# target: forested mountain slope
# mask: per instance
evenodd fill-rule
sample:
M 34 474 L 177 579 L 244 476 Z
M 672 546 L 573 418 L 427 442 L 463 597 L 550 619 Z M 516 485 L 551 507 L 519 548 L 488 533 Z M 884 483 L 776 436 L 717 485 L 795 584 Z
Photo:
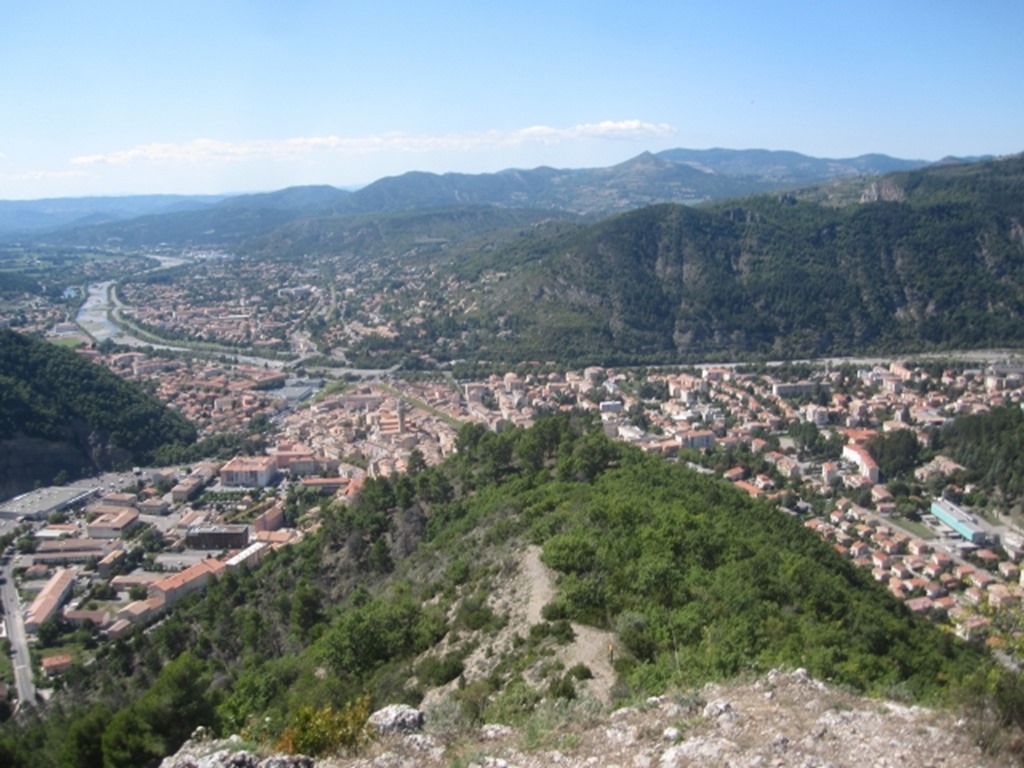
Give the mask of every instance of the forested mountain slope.
M 948 455 L 965 467 L 958 484 L 979 486 L 983 497 L 990 497 L 994 507 L 1004 511 L 1008 508 L 1015 516 L 1024 513 L 1024 410 L 1015 402 L 984 413 L 963 416 L 948 424 L 936 433 L 935 452 Z
M 839 208 L 801 201 L 789 195 L 748 198 L 704 209 L 666 205 L 645 208 L 609 219 L 556 243 L 519 244 L 469 260 L 477 274 L 503 275 L 468 293 L 481 307 L 473 321 L 488 331 L 483 358 L 554 359 L 616 363 L 759 355 L 774 357 L 1020 344 L 1024 325 L 1024 156 L 989 163 L 940 167 L 884 177 L 878 200 Z
M 130 466 L 151 460 L 155 450 L 166 443 L 192 443 L 196 437 L 195 429 L 183 416 L 172 411 L 136 385 L 128 382 L 70 350 L 6 330 L 0 330 L 0 495 L 9 495 L 32 488 L 34 483 L 50 483 L 58 474 L 69 479 L 118 466 Z
M 849 158 L 818 158 L 791 151 L 750 149 L 740 150 L 717 148 L 698 150 L 681 148 L 659 151 L 656 156 L 662 159 L 703 169 L 707 172 L 729 177 L 757 178 L 793 188 L 815 185 L 838 178 L 877 175 L 910 170 L 929 165 L 923 161 L 900 159 L 881 154 L 870 154 Z

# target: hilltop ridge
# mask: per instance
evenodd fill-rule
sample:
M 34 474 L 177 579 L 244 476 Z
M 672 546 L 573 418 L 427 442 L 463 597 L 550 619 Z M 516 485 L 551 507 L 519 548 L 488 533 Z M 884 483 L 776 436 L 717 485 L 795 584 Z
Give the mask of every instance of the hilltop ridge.
M 1013 762 L 984 752 L 977 742 L 999 736 L 987 734 L 945 712 L 882 699 L 864 698 L 812 679 L 803 669 L 790 671 L 773 670 L 752 680 L 708 685 L 690 692 L 650 697 L 636 705 L 608 710 L 590 700 L 547 706 L 521 728 L 493 722 L 473 729 L 453 728 L 443 711 L 426 710 L 422 729 L 376 733 L 358 755 L 318 758 L 264 753 L 236 736 L 214 741 L 200 733 L 160 763 L 160 768 L 443 768 L 454 764 L 514 768 L 609 768 L 626 765 L 723 768 L 741 765 L 826 765 L 838 768 L 933 768 L 941 765 L 1004 768 Z

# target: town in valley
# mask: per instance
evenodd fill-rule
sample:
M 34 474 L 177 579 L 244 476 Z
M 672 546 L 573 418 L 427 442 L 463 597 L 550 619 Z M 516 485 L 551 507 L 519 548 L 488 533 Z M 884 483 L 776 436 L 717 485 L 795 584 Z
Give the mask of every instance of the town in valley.
M 991 644 L 1013 660 L 1021 647 L 1023 535 L 1010 511 L 993 507 L 978 489 L 955 484 L 962 467 L 930 445 L 935 430 L 959 416 L 1022 402 L 1024 366 L 1009 355 L 945 357 L 631 368 L 597 366 L 569 370 L 541 360 L 472 378 L 451 370 L 356 369 L 337 354 L 334 366 L 311 363 L 310 319 L 336 309 L 337 300 L 308 285 L 276 290 L 272 301 L 209 298 L 193 306 L 173 283 L 121 291 L 115 300 L 109 281 L 94 282 L 75 316 L 41 302 L 6 308 L 4 321 L 73 345 L 92 361 L 142 385 L 198 426 L 199 434 L 248 433 L 247 449 L 232 457 L 163 467 L 136 467 L 103 476 L 37 488 L 0 504 L 0 534 L 9 543 L 2 557 L 8 657 L 0 669 L 18 700 L 44 694 L 101 645 L 158 620 L 179 601 L 228 569 L 257 564 L 274 548 L 288 546 L 317 528 L 320 504 L 352 498 L 368 477 L 384 477 L 439 463 L 457 449 L 460 430 L 470 422 L 495 431 L 528 427 L 545 415 L 562 412 L 588 413 L 610 437 L 728 480 L 740 492 L 798 517 L 839 552 L 870 572 L 913 612 L 926 615 L 968 641 Z M 867 446 L 896 434 L 913 447 L 912 477 L 892 484 Z M 370 331 L 377 336 L 399 333 L 377 309 L 383 299 L 372 294 L 340 329 L 351 342 Z M 244 344 L 256 357 L 231 352 L 228 343 Z M 260 349 L 292 354 L 258 358 Z M 159 345 L 143 329 L 165 333 Z

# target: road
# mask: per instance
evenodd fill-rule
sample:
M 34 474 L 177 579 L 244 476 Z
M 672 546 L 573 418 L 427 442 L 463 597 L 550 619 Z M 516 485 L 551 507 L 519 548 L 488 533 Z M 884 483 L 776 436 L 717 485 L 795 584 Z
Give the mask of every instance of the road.
M 10 641 L 16 688 L 20 708 L 25 702 L 35 702 L 35 690 L 27 637 L 22 617 L 20 600 L 13 579 L 13 564 L 8 554 L 8 559 L 0 569 L 5 583 L 0 587 L 5 613 L 8 637 Z

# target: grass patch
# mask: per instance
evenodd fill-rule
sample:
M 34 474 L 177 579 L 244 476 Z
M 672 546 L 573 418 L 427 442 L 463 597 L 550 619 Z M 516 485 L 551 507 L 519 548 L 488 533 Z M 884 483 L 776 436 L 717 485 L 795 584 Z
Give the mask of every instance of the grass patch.
M 67 338 L 61 338 L 51 339 L 50 343 L 56 346 L 74 349 L 78 348 L 84 345 L 85 343 L 81 338 L 73 337 L 69 337 Z
M 913 521 L 903 517 L 894 516 L 887 518 L 887 521 L 921 539 L 935 539 L 936 535 L 934 531 L 924 523 Z
M 0 678 L 10 685 L 14 685 L 13 663 L 8 653 L 0 655 L 0 656 Z

